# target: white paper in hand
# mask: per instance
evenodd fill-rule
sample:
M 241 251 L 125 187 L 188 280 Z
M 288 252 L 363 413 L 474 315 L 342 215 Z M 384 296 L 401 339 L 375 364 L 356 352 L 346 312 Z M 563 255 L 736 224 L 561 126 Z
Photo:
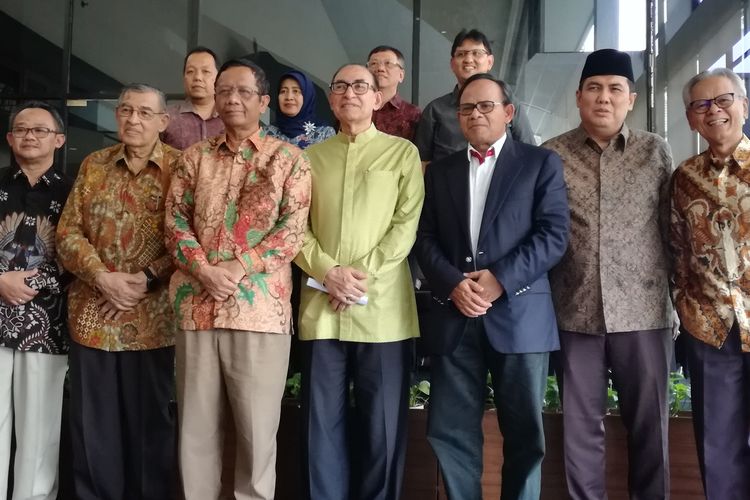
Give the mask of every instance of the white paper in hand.
M 306 284 L 310 287 L 325 293 L 329 293 L 328 292 L 327 288 L 322 284 L 313 278 L 312 277 L 308 277 Z M 361 305 L 367 305 L 368 301 L 368 297 L 366 295 L 359 298 L 356 302 L 356 304 Z

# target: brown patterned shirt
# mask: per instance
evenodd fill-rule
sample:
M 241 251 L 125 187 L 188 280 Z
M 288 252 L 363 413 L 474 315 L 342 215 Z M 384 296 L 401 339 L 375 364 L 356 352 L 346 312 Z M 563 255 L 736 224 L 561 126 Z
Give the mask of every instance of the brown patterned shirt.
M 72 339 L 82 345 L 108 351 L 129 351 L 154 349 L 174 344 L 173 318 L 168 300 L 166 283 L 174 268 L 164 245 L 164 207 L 171 174 L 180 155 L 178 150 L 157 141 L 147 166 L 136 174 L 127 165 L 124 144 L 118 144 L 90 154 L 83 162 L 58 224 L 57 237 L 58 254 L 63 266 L 77 277 L 68 292 L 69 327 Z M 94 286 L 94 277 L 100 271 L 136 273 L 149 266 L 163 284 L 144 298 L 131 312 L 126 312 L 117 320 L 105 320 L 95 304 L 101 296 Z
M 167 244 L 178 268 L 171 280 L 170 295 L 180 328 L 187 330 L 203 330 L 219 328 L 290 334 L 291 261 L 302 246 L 310 202 L 311 178 L 309 161 L 299 148 L 270 136 L 262 129 L 241 143 L 237 151 L 230 149 L 223 134 L 195 145 L 186 151 L 174 177 L 167 203 Z M 199 266 L 237 259 L 245 266 L 246 275 L 238 286 L 238 291 L 225 302 L 217 303 L 209 296 L 202 296 L 203 286 L 192 274 Z
M 718 348 L 723 345 L 734 322 L 738 322 L 743 352 L 750 352 L 750 321 L 747 316 L 750 309 L 750 140 L 744 136 L 727 163 L 712 158 L 709 150 L 687 160 L 680 165 L 673 176 L 670 241 L 674 262 L 673 291 L 676 307 L 684 329 L 699 340 Z
M 567 252 L 559 264 L 549 272 L 559 327 L 562 330 L 593 334 L 667 328 L 671 325 L 671 309 L 668 292 L 668 266 L 666 236 L 668 221 L 668 188 L 672 165 L 671 154 L 667 144 L 661 136 L 638 130 L 631 130 L 625 125 L 603 151 L 581 126 L 546 142 L 543 146 L 556 151 L 563 159 L 571 216 L 570 242 Z

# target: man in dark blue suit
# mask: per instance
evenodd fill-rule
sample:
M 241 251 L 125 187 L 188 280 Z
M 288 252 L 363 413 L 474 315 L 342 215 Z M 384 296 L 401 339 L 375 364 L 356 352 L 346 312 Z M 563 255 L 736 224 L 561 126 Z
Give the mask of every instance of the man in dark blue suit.
M 502 484 L 502 499 L 539 499 L 542 463 L 545 449 L 541 410 L 546 381 L 549 352 L 560 348 L 547 271 L 561 259 L 568 243 L 569 213 L 561 160 L 554 152 L 514 141 L 505 130 L 515 111 L 507 99 L 506 84 L 487 74 L 476 74 L 467 80 L 459 95 L 458 116 L 463 133 L 469 144 L 467 148 L 429 165 L 425 180 L 426 195 L 416 243 L 417 258 L 433 290 L 433 305 L 422 332 L 424 344 L 432 356 L 432 379 L 428 439 L 439 460 L 450 500 L 476 500 L 481 498 L 482 444 L 481 422 L 484 408 L 487 369 L 491 374 L 499 427 L 504 437 Z

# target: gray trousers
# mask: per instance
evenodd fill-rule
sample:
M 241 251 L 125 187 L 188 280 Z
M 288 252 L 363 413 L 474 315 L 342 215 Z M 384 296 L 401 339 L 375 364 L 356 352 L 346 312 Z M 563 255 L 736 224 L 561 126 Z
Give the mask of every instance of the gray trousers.
M 558 374 L 563 410 L 565 465 L 569 495 L 574 500 L 602 500 L 607 498 L 605 475 L 606 464 L 604 422 L 607 398 L 608 368 L 612 373 L 613 384 L 618 393 L 620 413 L 628 435 L 628 483 L 631 500 L 669 499 L 668 428 L 669 417 L 667 388 L 672 348 L 670 329 L 653 330 L 593 335 L 561 331 L 560 369 Z

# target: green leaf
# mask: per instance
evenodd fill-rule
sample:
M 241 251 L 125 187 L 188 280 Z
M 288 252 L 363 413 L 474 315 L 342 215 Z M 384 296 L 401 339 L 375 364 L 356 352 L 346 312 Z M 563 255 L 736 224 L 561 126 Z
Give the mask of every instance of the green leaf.
M 267 274 L 261 273 L 256 273 L 258 274 L 253 274 L 249 277 L 252 284 L 260 290 L 263 294 L 267 296 L 269 294 L 266 279 Z
M 173 305 L 176 317 L 179 322 L 183 318 L 180 310 L 183 301 L 190 296 L 196 294 L 196 293 L 191 283 L 182 283 L 177 289 L 175 293 L 174 305 Z
M 227 208 L 225 212 L 224 222 L 225 226 L 228 231 L 232 231 L 234 226 L 238 219 L 237 209 L 236 202 L 232 200 L 228 204 Z
M 255 294 L 253 290 L 249 289 L 241 283 L 238 286 L 240 293 L 240 298 L 244 299 L 248 304 L 253 305 L 254 299 Z
M 252 248 L 258 244 L 262 240 L 264 233 L 260 231 L 251 229 L 247 232 L 246 236 L 246 240 L 248 247 Z
M 192 190 L 185 190 L 183 194 L 182 201 L 183 203 L 187 205 L 192 206 L 194 205 L 194 194 Z
M 241 154 L 244 160 L 250 160 L 253 156 L 253 152 L 251 148 L 244 148 L 241 150 Z
M 183 231 L 187 231 L 190 229 L 186 219 L 185 218 L 182 214 L 175 214 L 174 216 L 175 226 L 178 230 Z

